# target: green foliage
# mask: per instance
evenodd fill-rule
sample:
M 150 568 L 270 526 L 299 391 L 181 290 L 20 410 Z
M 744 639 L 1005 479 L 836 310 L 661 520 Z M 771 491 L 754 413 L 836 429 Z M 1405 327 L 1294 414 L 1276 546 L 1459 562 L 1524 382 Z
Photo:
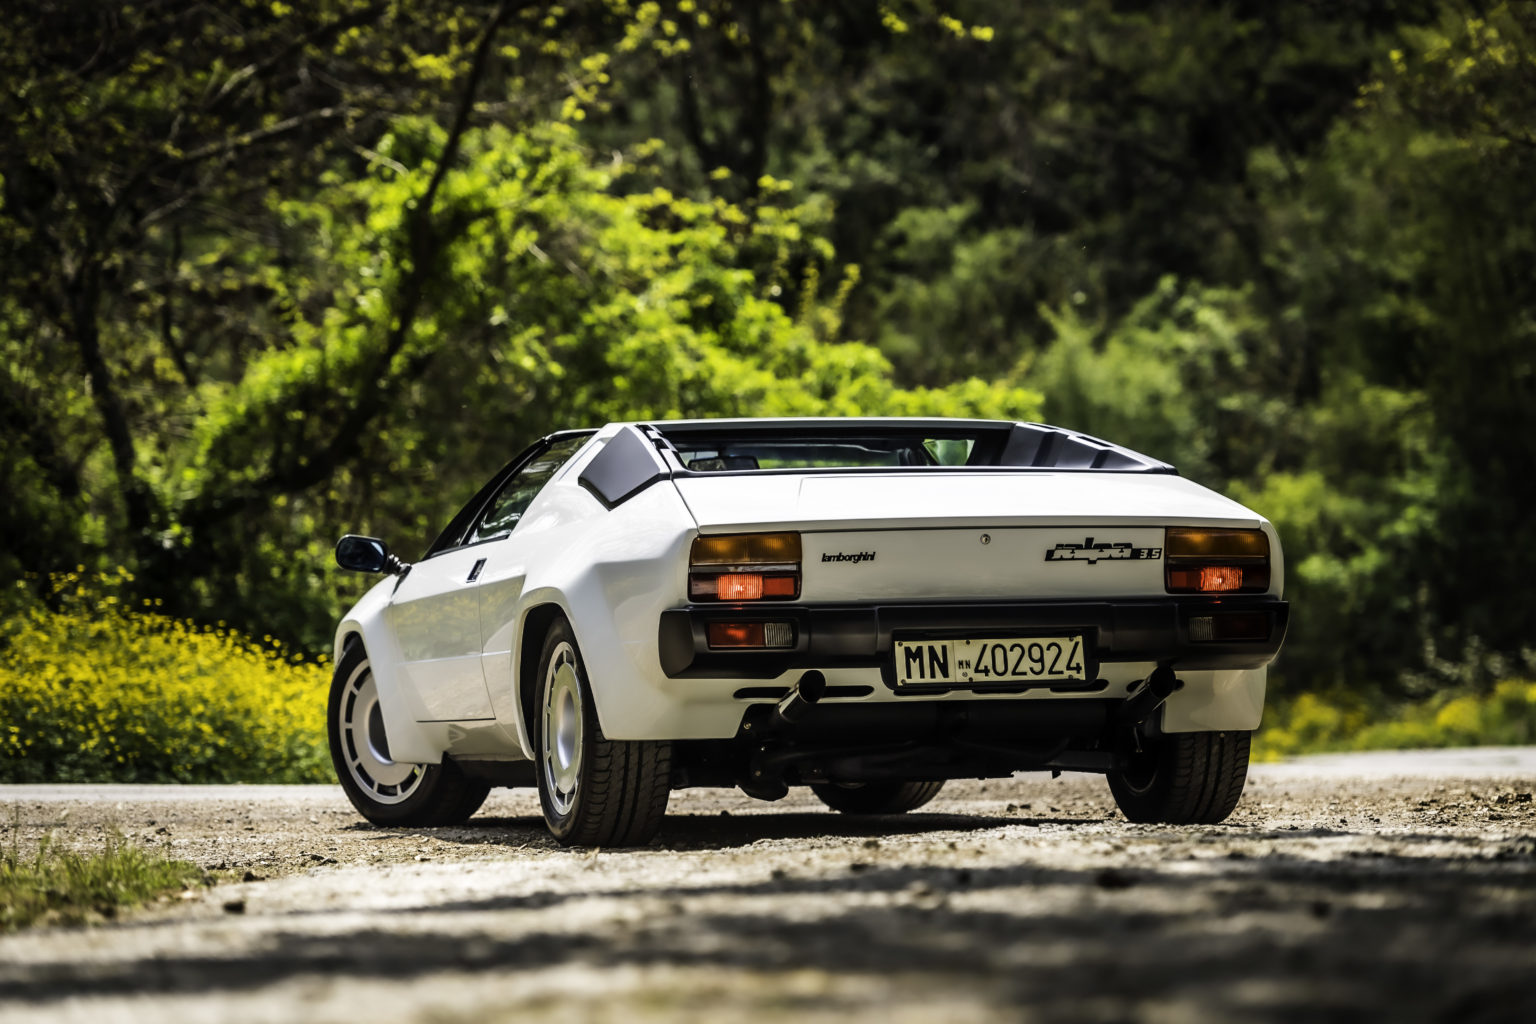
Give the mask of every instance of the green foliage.
M 22 852 L 18 839 L 0 853 L 0 933 L 17 930 L 40 921 L 62 924 L 77 924 L 94 917 L 113 917 L 119 908 L 135 905 L 204 882 L 204 873 L 194 864 L 166 859 L 128 844 L 120 835 L 114 835 L 102 852 L 84 854 L 59 849 L 44 839 L 30 855 Z
M 0 782 L 316 782 L 331 777 L 324 730 L 324 709 L 329 676 L 326 667 L 291 655 L 274 639 L 261 646 L 224 627 L 201 627 L 134 606 L 123 597 L 131 580 L 125 574 L 108 577 L 63 574 L 49 580 L 51 606 L 31 599 L 22 585 L 10 597 L 0 656 Z
M 1536 744 L 1536 683 L 1505 679 L 1486 692 L 1452 692 L 1411 704 L 1370 706 L 1357 697 L 1341 695 L 1333 699 L 1318 693 L 1304 693 L 1267 710 L 1265 726 L 1255 738 L 1253 759 L 1263 761 L 1302 754 L 1335 751 Z
M 218 482 L 219 508 L 241 507 L 260 542 L 186 530 L 175 538 L 182 551 L 220 550 L 220 562 L 240 569 L 206 581 L 208 605 L 240 602 L 270 627 L 314 645 L 323 642 L 336 609 L 332 599 L 312 600 L 301 579 L 337 586 L 320 573 L 332 535 L 358 528 L 423 546 L 477 484 L 528 440 L 552 430 L 620 419 L 720 415 L 936 415 L 1036 417 L 1040 396 L 1024 388 L 971 379 L 935 389 L 898 389 L 884 356 L 871 347 L 824 337 L 836 325 L 836 292 L 824 303 L 804 289 L 812 270 L 833 270 L 830 250 L 801 224 L 806 212 L 764 198 L 750 213 L 723 200 L 693 201 L 662 190 L 616 191 L 614 178 L 644 175 L 642 164 L 594 167 L 572 129 L 556 124 L 521 133 L 494 127 L 464 134 L 459 164 L 445 171 L 438 194 L 439 246 L 409 330 L 397 339 L 397 297 L 417 269 L 409 255 L 377 241 L 396 237 L 437 166 L 420 156 L 440 149 L 442 132 L 429 122 L 401 121 L 378 143 L 379 158 L 362 178 L 329 177 L 314 199 L 279 204 L 286 232 L 328 240 L 325 264 L 276 288 L 291 346 L 275 347 L 250 361 L 242 380 L 208 397 L 178 477 Z M 332 470 L 327 489 L 267 501 L 271 478 L 301 479 L 342 445 L 356 448 L 356 456 Z M 798 317 L 776 301 L 790 265 L 800 268 L 803 309 Z M 278 580 L 270 604 L 250 598 L 263 573 L 291 572 L 295 587 Z M 365 432 L 358 410 L 371 404 L 386 409 Z M 195 504 L 182 522 L 195 521 L 204 505 Z M 295 536 L 310 541 L 301 553 L 291 547 Z
M 830 4 L 705 0 L 416 7 L 335 0 L 306 5 L 165 3 L 82 15 L 29 0 L 0 24 L 0 135 L 0 360 L 0 573 L 11 575 L 130 564 L 139 595 L 166 599 L 165 609 L 323 649 L 350 582 L 329 565 L 331 539 L 349 529 L 382 534 L 408 553 L 511 453 L 547 429 L 627 417 L 874 413 L 1042 417 L 1143 449 L 1274 518 L 1286 545 L 1293 628 L 1274 677 L 1281 699 L 1312 689 L 1406 698 L 1451 685 L 1489 693 L 1531 643 L 1524 599 L 1536 566 L 1526 521 L 1536 502 L 1536 84 L 1536 5 L 1418 0 L 1322 5 L 1027 0 Z
M 1286 409 L 1268 396 L 1282 360 L 1275 351 L 1266 325 L 1244 292 L 1217 288 L 1185 287 L 1169 277 L 1118 321 L 1108 325 L 1092 324 L 1071 307 L 1044 313 L 1056 335 L 1037 358 L 1026 357 L 1022 375 L 1045 394 L 1047 418 L 1141 449 L 1175 463 L 1184 474 L 1217 486 L 1268 470 L 1273 462 L 1277 431 L 1285 429 Z

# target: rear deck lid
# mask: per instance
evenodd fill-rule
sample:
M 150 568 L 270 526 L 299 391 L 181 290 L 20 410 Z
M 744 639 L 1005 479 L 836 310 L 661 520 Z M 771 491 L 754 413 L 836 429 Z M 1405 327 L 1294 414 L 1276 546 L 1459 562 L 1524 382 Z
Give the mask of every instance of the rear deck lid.
M 1264 521 L 1242 506 L 1178 476 L 1140 474 L 920 471 L 886 474 L 857 473 L 822 475 L 758 474 L 675 480 L 703 533 L 796 530 L 803 536 L 803 601 L 853 601 L 1096 599 L 1164 596 L 1164 527 L 1182 525 L 1257 528 Z
M 930 468 L 891 473 L 759 473 L 677 478 L 674 482 L 702 531 L 782 529 L 799 531 L 963 526 L 1188 525 L 1259 526 L 1259 517 L 1239 504 L 1181 477 L 1161 474 L 1052 472 L 995 470 L 981 472 Z

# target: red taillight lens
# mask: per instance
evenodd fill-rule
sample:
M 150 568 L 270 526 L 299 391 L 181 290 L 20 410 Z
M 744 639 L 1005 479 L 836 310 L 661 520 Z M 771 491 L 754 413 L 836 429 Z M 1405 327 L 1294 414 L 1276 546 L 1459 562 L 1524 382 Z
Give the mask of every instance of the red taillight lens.
M 798 596 L 799 576 L 764 576 L 763 589 L 763 596 L 769 598 L 792 598 Z
M 767 599 L 787 600 L 799 597 L 801 546 L 799 533 L 747 534 L 703 536 L 694 539 L 690 560 L 689 599 L 711 601 L 753 601 Z
M 708 643 L 711 648 L 739 647 L 764 647 L 764 623 L 709 623 L 708 628 Z
M 1213 593 L 1262 592 L 1268 590 L 1270 578 L 1269 539 L 1261 530 L 1169 528 L 1165 538 L 1166 588 L 1170 593 Z

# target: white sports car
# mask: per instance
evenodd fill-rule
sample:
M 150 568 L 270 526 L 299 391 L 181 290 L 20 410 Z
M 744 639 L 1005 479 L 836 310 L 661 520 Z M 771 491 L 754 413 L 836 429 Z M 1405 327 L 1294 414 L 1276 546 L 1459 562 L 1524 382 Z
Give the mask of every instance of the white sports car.
M 1260 724 L 1267 672 L 1286 631 L 1282 553 L 1272 524 L 1254 512 L 1177 475 L 1172 466 L 1089 436 L 1035 423 L 926 419 L 770 419 L 624 423 L 548 435 L 517 456 L 479 491 L 413 565 L 398 560 L 379 539 L 347 535 L 336 546 L 342 567 L 386 574 L 340 621 L 329 710 L 329 738 L 338 779 L 364 818 L 385 825 L 460 823 L 478 808 L 492 785 L 537 785 L 548 828 L 565 844 L 643 844 L 660 826 L 673 788 L 732 786 L 770 801 L 803 784 L 834 810 L 893 814 L 926 804 L 949 778 L 1000 778 L 1025 769 L 1105 773 L 1118 806 L 1134 822 L 1220 822 L 1233 810 L 1246 780 L 1250 733 Z

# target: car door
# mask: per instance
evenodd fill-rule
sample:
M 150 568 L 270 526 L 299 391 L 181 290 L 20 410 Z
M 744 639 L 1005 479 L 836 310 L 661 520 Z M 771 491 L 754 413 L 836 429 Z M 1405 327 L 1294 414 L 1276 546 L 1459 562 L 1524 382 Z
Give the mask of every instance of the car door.
M 403 672 L 425 708 L 425 720 L 436 721 L 491 718 L 492 712 L 480 663 L 481 642 L 476 581 L 486 556 L 483 548 L 461 546 L 441 552 L 414 564 L 396 589 L 389 613 L 401 648 Z
M 587 440 L 587 434 L 557 437 L 528 454 L 522 465 L 502 482 L 476 511 L 462 535 L 440 540 L 433 554 L 414 565 L 399 584 L 391 604 L 391 618 L 401 646 L 404 672 L 421 699 L 427 721 L 456 721 L 494 718 L 494 714 L 481 664 L 483 652 L 479 584 L 488 561 L 504 562 L 497 552 L 506 546 L 523 511 L 556 470 Z

